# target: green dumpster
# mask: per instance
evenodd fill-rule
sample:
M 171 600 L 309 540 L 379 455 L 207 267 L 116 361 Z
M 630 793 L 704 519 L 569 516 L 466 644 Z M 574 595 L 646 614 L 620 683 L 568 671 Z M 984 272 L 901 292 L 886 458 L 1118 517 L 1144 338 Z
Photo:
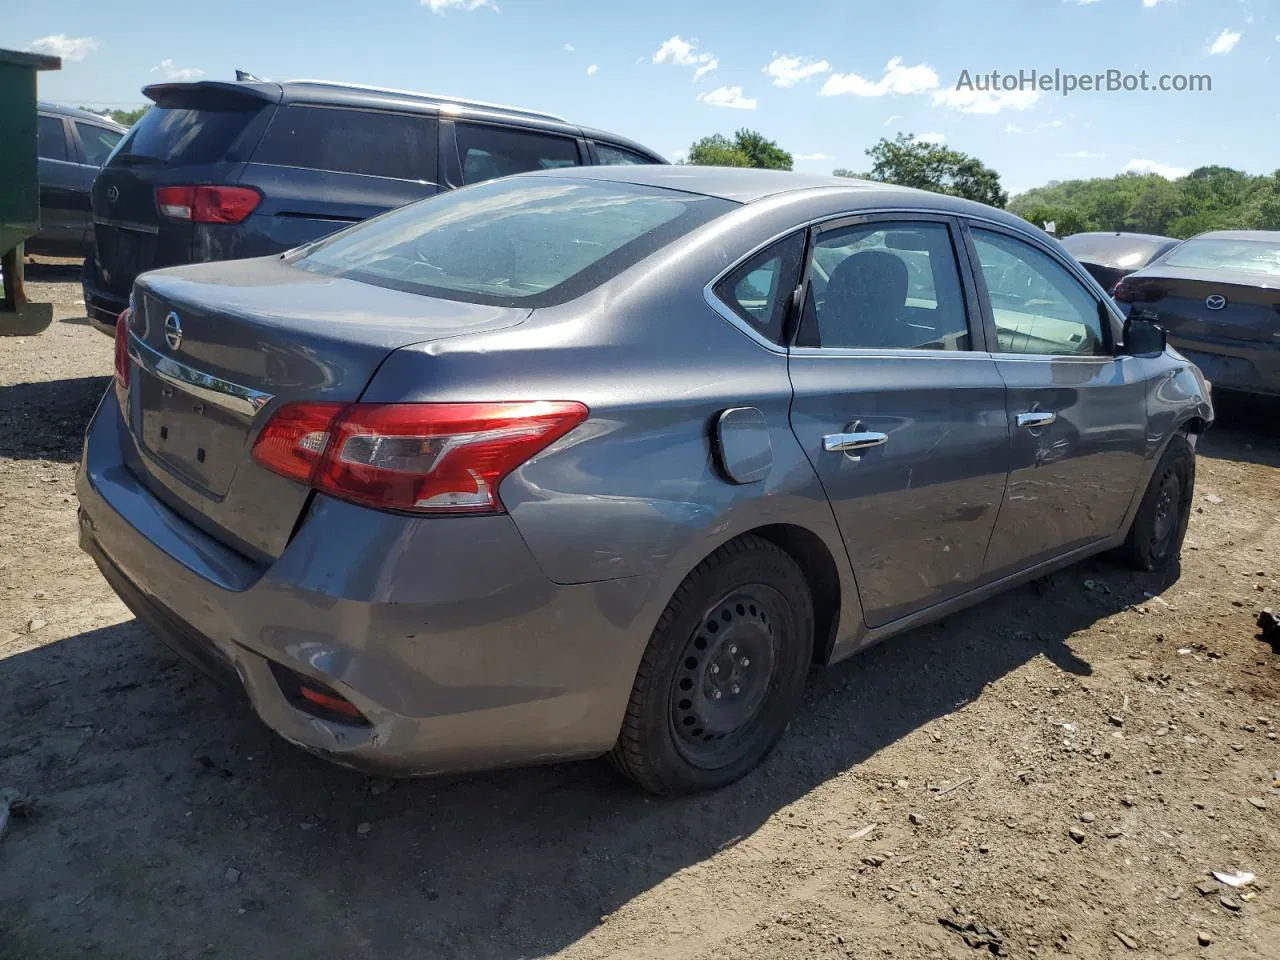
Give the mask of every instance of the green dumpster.
M 61 60 L 56 57 L 0 49 L 0 272 L 3 276 L 3 299 L 0 303 L 0 335 L 29 335 L 42 332 L 52 321 L 52 304 L 31 303 L 26 298 L 23 282 L 23 243 L 39 227 L 39 190 L 37 160 L 37 110 L 36 71 L 61 69 Z

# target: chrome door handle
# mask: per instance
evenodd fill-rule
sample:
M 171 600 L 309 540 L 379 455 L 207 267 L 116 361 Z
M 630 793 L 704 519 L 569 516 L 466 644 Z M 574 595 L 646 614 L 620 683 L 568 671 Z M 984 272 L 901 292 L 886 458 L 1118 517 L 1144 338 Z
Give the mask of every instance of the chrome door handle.
M 887 442 L 889 435 L 879 432 L 852 432 L 823 435 L 823 449 L 828 452 L 846 452 L 865 449 L 881 445 Z
M 1056 422 L 1056 413 L 1045 411 L 1034 411 L 1018 414 L 1016 418 L 1017 427 L 1034 428 L 1047 426 Z

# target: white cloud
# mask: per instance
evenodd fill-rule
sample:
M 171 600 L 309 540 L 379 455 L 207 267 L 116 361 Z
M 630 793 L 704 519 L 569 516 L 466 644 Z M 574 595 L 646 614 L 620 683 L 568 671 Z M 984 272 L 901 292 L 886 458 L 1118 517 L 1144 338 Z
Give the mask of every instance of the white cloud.
M 794 155 L 793 159 L 797 162 L 808 162 L 831 161 L 835 160 L 835 156 L 827 155 L 818 151 L 818 153 Z
M 1189 172 L 1187 169 L 1164 164 L 1147 159 L 1132 159 L 1124 168 L 1122 172 L 1128 173 L 1133 172 L 1145 174 L 1157 174 L 1169 180 L 1185 177 Z
M 151 68 L 150 72 L 162 74 L 166 80 L 178 82 L 186 82 L 195 80 L 204 75 L 204 70 L 196 68 L 177 68 L 173 59 L 167 57 L 157 65 Z
M 1033 127 L 1033 132 L 1049 129 L 1054 129 L 1061 128 L 1064 124 L 1062 120 L 1054 120 L 1052 121 L 1038 123 Z
M 743 96 L 743 89 L 739 86 L 722 86 L 709 92 L 698 94 L 697 100 L 712 106 L 727 108 L 752 110 L 756 108 L 758 101 L 754 98 L 747 98 Z
M 974 89 L 949 89 L 936 92 L 933 96 L 933 105 L 938 106 L 946 106 L 963 113 L 978 114 L 997 114 L 1006 109 L 1026 110 L 1040 99 L 1040 92 L 1034 89 L 1005 91 L 982 91 Z
M 696 39 L 691 42 L 687 42 L 677 35 L 664 42 L 652 57 L 652 61 L 657 64 L 670 63 L 680 65 L 691 65 L 697 62 L 697 57 L 692 54 L 697 45 Z
M 571 43 L 564 43 L 564 50 L 567 52 L 574 52 L 575 48 Z
M 1097 159 L 1104 158 L 1106 154 L 1082 149 L 1068 153 L 1059 153 L 1057 157 L 1071 159 Z
M 1225 55 L 1230 53 L 1235 47 L 1241 38 L 1241 33 L 1224 28 L 1220 34 L 1214 39 L 1208 50 L 1209 55 Z
M 830 65 L 826 60 L 814 61 L 805 58 L 781 55 L 776 57 L 761 71 L 773 79 L 775 85 L 781 87 L 791 87 L 800 82 L 830 71 Z
M 707 74 L 717 69 L 719 65 L 718 59 L 711 57 L 701 64 L 695 71 L 693 77 L 693 81 L 697 81 Z
M 1152 8 L 1158 5 L 1160 3 L 1165 1 L 1163 0 L 1143 0 L 1143 6 L 1146 8 Z
M 98 48 L 99 42 L 91 37 L 71 38 L 62 33 L 43 37 L 33 41 L 28 45 L 27 50 L 59 57 L 67 61 L 79 61 L 84 59 L 89 53 Z
M 482 8 L 488 8 L 499 13 L 499 7 L 491 0 L 420 0 L 421 5 L 429 8 L 433 14 L 442 14 L 450 10 L 457 10 L 472 11 Z
M 826 81 L 820 92 L 821 96 L 833 96 L 847 94 L 863 97 L 879 97 L 887 94 L 912 95 L 935 89 L 939 86 L 938 74 L 930 67 L 924 64 L 905 66 L 901 57 L 893 57 L 886 66 L 883 75 L 879 80 L 871 81 L 857 74 L 845 74 L 833 73 Z
M 1098 2 L 1100 0 L 1064 0 L 1064 2 L 1073 2 L 1079 5 L 1087 5 Z M 1158 2 L 1158 0 L 1150 0 L 1151 3 Z M 1144 0 L 1145 4 L 1148 0 Z
M 895 115 L 897 114 L 889 116 L 882 125 L 886 127 L 892 124 L 896 121 L 902 119 L 901 115 Z
M 586 74 L 589 76 L 593 76 L 597 73 L 598 69 L 598 65 L 593 63 L 589 65 L 586 69 Z
M 928 132 L 914 136 L 915 140 L 920 142 L 938 145 L 942 144 L 946 138 L 945 134 L 938 132 Z
M 1004 130 L 1005 134 L 1019 134 L 1025 132 L 1023 127 L 1015 123 L 1010 122 L 1005 125 Z

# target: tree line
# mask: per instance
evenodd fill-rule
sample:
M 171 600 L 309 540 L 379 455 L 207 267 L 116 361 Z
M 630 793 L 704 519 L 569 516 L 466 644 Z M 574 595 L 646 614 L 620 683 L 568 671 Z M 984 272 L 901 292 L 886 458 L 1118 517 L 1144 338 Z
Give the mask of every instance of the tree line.
M 1126 173 L 1111 177 L 1051 182 L 1010 198 L 1002 187 L 999 174 L 974 156 L 899 132 L 893 139 L 882 138 L 865 151 L 871 162 L 867 170 L 835 169 L 832 174 L 908 186 L 973 200 L 1008 210 L 1039 226 L 1054 224 L 1058 237 L 1085 231 L 1122 231 L 1151 233 L 1183 238 L 1214 229 L 1280 229 L 1280 169 L 1269 175 L 1253 175 L 1223 166 L 1204 166 L 1174 180 L 1155 174 Z M 732 138 L 717 134 L 702 138 L 691 146 L 685 163 L 791 170 L 794 157 L 757 131 L 739 129 Z

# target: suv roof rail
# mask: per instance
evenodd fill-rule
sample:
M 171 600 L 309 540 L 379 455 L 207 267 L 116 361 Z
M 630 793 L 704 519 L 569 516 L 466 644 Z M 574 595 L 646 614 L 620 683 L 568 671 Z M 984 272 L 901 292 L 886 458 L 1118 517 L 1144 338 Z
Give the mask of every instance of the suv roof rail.
M 393 88 L 336 81 L 309 79 L 293 79 L 283 83 L 296 84 L 306 84 L 411 96 L 464 106 L 493 109 L 531 117 L 539 118 L 567 124 L 571 122 L 559 115 L 505 104 L 466 98 Z

